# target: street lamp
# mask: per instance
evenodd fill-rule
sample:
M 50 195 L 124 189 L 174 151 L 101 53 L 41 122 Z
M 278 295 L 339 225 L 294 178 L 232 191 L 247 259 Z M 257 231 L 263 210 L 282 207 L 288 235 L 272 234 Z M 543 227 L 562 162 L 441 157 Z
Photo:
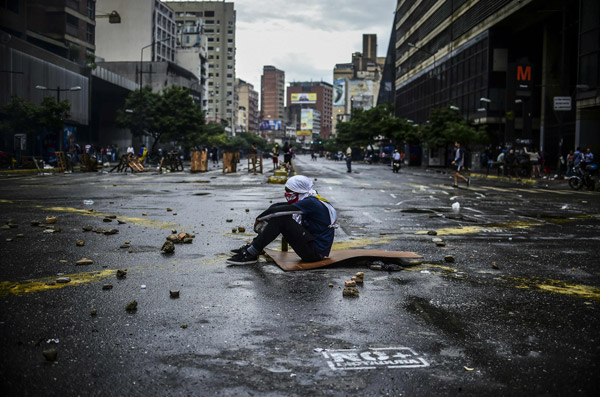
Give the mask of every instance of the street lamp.
M 117 11 L 113 10 L 111 13 L 107 14 L 95 14 L 95 19 L 102 18 L 108 18 L 110 24 L 120 24 L 121 22 L 121 17 Z
M 140 89 L 141 89 L 143 82 L 143 72 L 142 68 L 143 62 L 143 50 L 147 48 L 153 46 L 158 43 L 172 39 L 171 37 L 167 37 L 167 38 L 156 41 L 153 41 L 152 43 L 141 48 L 140 63 Z
M 57 96 L 56 97 L 57 103 L 61 102 L 60 101 L 60 92 L 73 91 L 79 91 L 83 88 L 80 86 L 74 86 L 69 88 L 63 89 L 61 89 L 59 85 L 57 88 L 50 88 L 40 85 L 36 85 L 36 89 L 44 91 L 55 91 Z M 63 141 L 63 133 L 62 129 L 59 133 L 60 140 L 59 141 L 59 151 L 62 151 L 63 149 L 62 145 Z
M 460 109 L 459 107 L 452 105 L 451 105 L 448 107 L 452 110 L 459 111 Z

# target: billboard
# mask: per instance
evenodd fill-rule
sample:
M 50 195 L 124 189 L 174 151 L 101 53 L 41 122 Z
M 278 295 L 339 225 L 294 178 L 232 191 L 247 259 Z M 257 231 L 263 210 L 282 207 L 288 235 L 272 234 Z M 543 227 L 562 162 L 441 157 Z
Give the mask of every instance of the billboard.
M 311 136 L 312 134 L 312 132 L 310 131 L 296 131 L 297 136 Z
M 346 83 L 346 79 L 339 79 L 334 81 L 333 90 L 333 105 L 334 107 L 339 106 L 345 106 L 345 98 L 346 88 L 345 90 Z
M 315 93 L 292 93 L 291 96 L 291 103 L 294 104 L 312 104 L 316 103 L 317 99 L 317 94 Z
M 301 109 L 301 125 L 300 130 L 303 131 L 312 131 L 313 127 L 313 120 L 314 110 L 312 109 Z
M 259 125 L 259 129 L 262 130 L 277 130 L 277 131 L 281 130 L 281 120 L 262 120 Z
M 354 99 L 353 104 L 354 107 L 361 108 L 367 110 L 373 107 L 374 98 L 373 95 L 373 81 L 367 80 L 350 80 L 349 85 L 349 91 L 350 97 Z

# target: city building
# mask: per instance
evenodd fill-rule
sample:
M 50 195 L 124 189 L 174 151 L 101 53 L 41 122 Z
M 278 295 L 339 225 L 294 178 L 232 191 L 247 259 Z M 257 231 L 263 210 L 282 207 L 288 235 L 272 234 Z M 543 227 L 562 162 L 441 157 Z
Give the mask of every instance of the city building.
M 333 114 L 333 86 L 325 82 L 293 82 L 288 85 L 287 92 L 286 102 L 288 110 L 288 123 L 294 124 L 298 126 L 298 121 L 302 121 L 302 109 L 312 109 L 316 111 L 312 114 L 313 124 L 313 129 L 303 129 L 301 125 L 296 129 L 299 131 L 311 131 L 313 139 L 326 139 L 330 138 Z
M 176 64 L 194 73 L 200 81 L 197 83 L 193 83 L 190 89 L 191 93 L 196 101 L 201 101 L 202 106 L 202 110 L 207 111 L 207 86 L 208 70 L 207 37 L 203 32 L 203 22 L 193 14 L 189 14 L 184 12 L 175 13 L 175 18 L 177 29 L 177 41 L 176 56 L 175 60 Z
M 41 156 L 47 160 L 54 160 L 54 151 L 67 149 L 67 141 L 80 140 L 89 140 L 90 102 L 90 81 L 92 73 L 88 62 L 95 49 L 94 35 L 95 17 L 94 1 L 49 0 L 43 1 L 12 0 L 0 2 L 0 85 L 0 107 L 5 106 L 14 95 L 38 106 L 46 95 L 61 100 L 68 100 L 71 105 L 69 120 L 65 120 L 65 129 L 61 131 L 40 131 L 35 134 L 4 134 L 0 140 L 0 149 L 12 153 Z
M 384 57 L 377 57 L 377 36 L 374 34 L 364 34 L 362 52 L 356 52 L 352 54 L 352 61 L 349 63 L 344 63 L 336 64 L 333 71 L 334 81 L 333 92 L 332 131 L 335 131 L 336 124 L 340 121 L 348 121 L 352 112 L 352 108 L 370 109 L 376 105 L 379 93 L 382 74 L 386 58 Z
M 132 1 L 110 0 L 96 0 L 96 6 L 98 10 L 117 10 L 122 19 L 122 23 L 115 25 L 104 19 L 98 19 L 96 27 L 96 56 L 100 58 L 105 62 L 139 62 L 142 71 L 138 70 L 139 77 L 135 81 L 145 84 L 148 79 L 149 70 L 143 62 L 175 62 L 176 36 L 176 27 L 173 10 L 164 3 L 158 0 L 140 0 Z
M 207 121 L 224 122 L 228 125 L 234 125 L 237 118 L 236 114 L 238 107 L 235 97 L 235 60 L 236 52 L 235 43 L 236 21 L 236 13 L 233 2 L 215 1 L 170 1 L 166 3 L 175 13 L 175 20 L 184 27 L 192 27 L 199 23 L 203 26 L 202 33 L 206 36 L 207 44 L 206 50 L 207 62 L 207 86 L 206 117 Z M 231 128 L 227 126 L 228 132 L 233 133 Z
M 261 121 L 259 126 L 262 136 L 268 139 L 273 139 L 274 137 L 281 138 L 284 134 L 282 127 L 285 123 L 285 72 L 270 65 L 263 66 L 263 73 L 261 77 L 260 119 Z
M 540 147 L 548 164 L 554 169 L 560 155 L 577 146 L 591 146 L 597 152 L 600 148 L 598 136 L 600 113 L 598 87 L 600 51 L 597 38 L 600 27 L 598 1 L 584 0 L 568 2 L 562 0 L 496 1 L 489 0 L 476 2 L 460 0 L 435 1 L 425 0 L 410 1 L 400 0 L 397 4 L 395 20 L 395 97 L 396 115 L 422 123 L 428 119 L 431 109 L 452 106 L 457 107 L 463 116 L 477 124 L 486 126 L 495 149 L 502 145 Z M 441 158 L 432 163 L 444 164 L 445 159 Z
M 238 126 L 242 126 L 244 131 L 256 134 L 259 132 L 259 124 L 260 114 L 258 104 L 258 92 L 254 89 L 253 85 L 240 79 L 236 79 L 236 91 L 238 99 L 238 109 L 244 113 L 243 117 L 238 114 Z

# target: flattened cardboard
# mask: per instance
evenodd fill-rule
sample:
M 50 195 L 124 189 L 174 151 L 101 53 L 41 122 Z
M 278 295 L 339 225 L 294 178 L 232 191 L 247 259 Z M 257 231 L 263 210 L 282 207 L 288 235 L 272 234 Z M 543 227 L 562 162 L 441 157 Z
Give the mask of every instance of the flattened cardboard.
M 337 250 L 331 252 L 329 257 L 317 262 L 303 262 L 294 252 L 290 251 L 286 252 L 269 249 L 264 249 L 265 253 L 283 270 L 288 271 L 309 270 L 324 267 L 329 265 L 342 263 L 342 262 L 368 258 L 373 260 L 384 259 L 419 259 L 423 257 L 418 254 L 413 252 L 397 251 L 391 251 L 368 249 L 359 249 Z

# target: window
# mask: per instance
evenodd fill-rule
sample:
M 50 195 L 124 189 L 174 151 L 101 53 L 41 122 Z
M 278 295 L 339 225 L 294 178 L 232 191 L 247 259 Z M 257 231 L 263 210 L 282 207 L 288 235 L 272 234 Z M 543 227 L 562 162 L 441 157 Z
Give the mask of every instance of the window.
M 205 11 L 204 14 L 205 17 L 214 17 L 215 14 L 214 11 Z
M 95 1 L 93 0 L 87 0 L 87 14 L 88 18 L 93 19 L 95 19 Z
M 66 20 L 67 24 L 71 25 L 75 27 L 79 27 L 78 26 L 79 19 L 76 17 L 70 14 L 66 14 Z
M 87 42 L 91 44 L 94 44 L 94 37 L 95 29 L 93 25 L 89 24 L 87 24 L 86 37 Z

